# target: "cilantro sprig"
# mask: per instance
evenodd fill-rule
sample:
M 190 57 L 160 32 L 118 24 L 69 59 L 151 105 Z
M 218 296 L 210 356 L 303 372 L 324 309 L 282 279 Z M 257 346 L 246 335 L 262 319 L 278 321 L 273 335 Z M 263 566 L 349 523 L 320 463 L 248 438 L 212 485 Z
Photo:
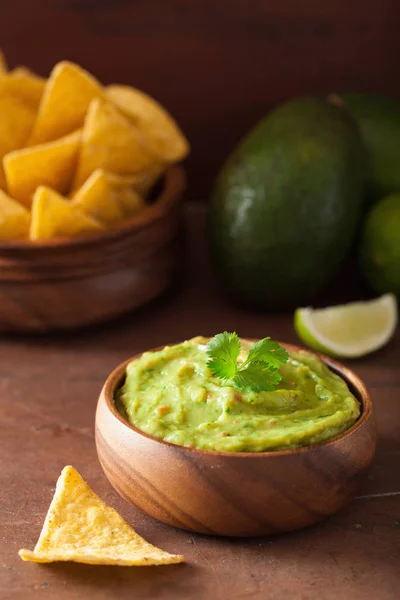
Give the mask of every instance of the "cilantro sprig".
M 276 342 L 267 337 L 255 343 L 249 350 L 246 360 L 240 365 L 237 361 L 241 348 L 239 336 L 235 333 L 224 332 L 216 335 L 207 345 L 206 352 L 209 357 L 207 364 L 213 375 L 219 378 L 227 385 L 231 385 L 239 391 L 250 392 L 273 391 L 282 379 L 282 375 L 279 371 L 280 366 L 285 364 L 289 357 L 287 351 Z

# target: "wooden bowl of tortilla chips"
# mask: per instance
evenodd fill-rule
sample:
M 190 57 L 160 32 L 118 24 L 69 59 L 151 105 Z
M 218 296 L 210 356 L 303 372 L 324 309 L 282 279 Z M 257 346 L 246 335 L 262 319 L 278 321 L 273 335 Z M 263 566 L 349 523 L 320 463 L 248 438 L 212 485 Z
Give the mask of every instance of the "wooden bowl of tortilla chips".
M 43 79 L 22 66 L 8 72 L 4 60 L 0 60 L 0 228 L 0 331 L 44 332 L 88 325 L 118 316 L 156 297 L 167 287 L 180 265 L 181 198 L 185 185 L 184 170 L 177 165 L 189 153 L 189 144 L 173 117 L 154 99 L 133 87 L 118 85 L 102 86 L 96 79 L 77 65 L 63 60 L 54 67 L 48 79 Z
M 0 244 L 0 332 L 46 332 L 69 329 L 101 322 L 121 315 L 157 297 L 168 287 L 180 269 L 182 254 L 181 203 L 185 182 L 185 176 L 182 167 L 174 166 L 166 172 L 160 193 L 154 202 L 132 219 L 117 227 L 86 237 L 48 241 L 40 243 L 20 242 Z

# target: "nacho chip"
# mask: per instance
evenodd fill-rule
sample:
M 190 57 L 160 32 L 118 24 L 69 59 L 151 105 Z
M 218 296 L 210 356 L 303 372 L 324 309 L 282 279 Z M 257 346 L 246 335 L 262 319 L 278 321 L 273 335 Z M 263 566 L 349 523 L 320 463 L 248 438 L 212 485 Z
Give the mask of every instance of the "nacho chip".
M 4 170 L 2 165 L 0 165 L 0 190 L 6 190 L 7 188 L 6 180 Z
M 146 205 L 143 199 L 132 186 L 129 177 L 119 176 L 109 173 L 101 169 L 96 169 L 77 192 L 72 196 L 72 204 L 84 212 L 90 215 L 99 221 L 105 224 L 111 225 L 133 216 L 143 209 Z
M 111 225 L 120 221 L 125 217 L 119 201 L 118 189 L 110 183 L 104 171 L 99 169 L 92 173 L 92 174 L 72 198 L 72 205 L 78 208 L 85 213 L 91 216 L 100 222 Z
M 28 238 L 29 229 L 31 220 L 31 216 L 28 210 L 4 192 L 0 190 L 0 239 L 24 239 Z
M 8 67 L 5 56 L 2 50 L 0 50 L 0 74 L 2 74 L 7 73 L 8 69 Z
M 31 131 L 35 118 L 35 112 L 33 108 L 26 105 L 23 101 L 10 95 L 0 96 L 0 160 L 6 154 L 24 145 Z M 1 88 L 1 82 L 6 76 L 0 78 L 0 90 Z
M 47 82 L 33 131 L 29 140 L 30 145 L 51 141 L 70 133 L 82 127 L 88 107 L 93 98 L 103 98 L 103 91 L 97 80 L 79 66 L 69 62 L 64 61 L 57 64 L 53 69 Z
M 23 549 L 19 551 L 19 555 L 23 560 L 44 563 L 56 561 L 70 561 L 91 564 L 130 566 L 161 565 L 183 562 L 183 556 L 169 554 L 148 543 L 133 530 L 114 509 L 105 504 L 90 488 L 75 469 L 71 466 L 66 466 L 58 480 L 55 493 L 45 520 L 41 534 L 33 551 Z
M 118 195 L 119 201 L 121 207 L 125 218 L 130 218 L 134 216 L 142 210 L 146 205 L 142 197 L 133 188 L 129 186 L 119 187 L 118 191 Z
M 19 67 L 6 74 L 2 74 L 0 77 L 0 96 L 10 95 L 24 102 L 29 106 L 36 110 L 39 105 L 45 86 L 45 79 L 42 78 L 24 67 Z
M 28 106 L 19 99 L 10 95 L 0 96 L 0 163 L 6 154 L 24 145 L 31 131 L 35 118 L 35 112 L 33 108 Z M 0 187 L 6 190 L 5 176 L 2 164 L 0 164 Z M 7 76 L 0 76 L 0 82 Z
M 130 186 L 142 196 L 146 195 L 151 188 L 163 173 L 165 170 L 166 166 L 160 163 L 143 171 L 130 175 L 117 175 L 113 173 L 107 173 L 107 177 L 113 185 L 120 186 Z
M 111 104 L 95 99 L 90 106 L 85 121 L 82 134 L 82 142 L 74 186 L 76 188 L 83 184 L 90 174 L 95 170 L 99 168 L 122 175 L 129 174 L 142 171 L 152 166 L 158 162 L 145 143 L 139 130 Z
M 85 214 L 71 204 L 71 202 L 61 196 L 53 190 L 44 186 L 39 186 L 36 191 L 33 197 L 32 208 L 32 217 L 29 235 L 31 240 L 42 240 L 54 238 L 68 238 L 80 236 L 101 231 L 103 228 L 101 224 L 91 217 Z
M 130 86 L 118 85 L 111 85 L 106 88 L 106 95 L 126 116 L 130 118 L 146 138 L 153 152 L 162 160 L 168 162 L 176 162 L 184 159 L 188 154 L 190 150 L 188 141 L 171 115 L 155 100 L 143 92 Z
M 61 193 L 67 193 L 76 165 L 81 133 L 78 131 L 56 141 L 11 152 L 4 157 L 3 162 L 7 183 L 8 191 L 14 198 L 30 207 L 33 193 L 39 185 L 46 185 Z

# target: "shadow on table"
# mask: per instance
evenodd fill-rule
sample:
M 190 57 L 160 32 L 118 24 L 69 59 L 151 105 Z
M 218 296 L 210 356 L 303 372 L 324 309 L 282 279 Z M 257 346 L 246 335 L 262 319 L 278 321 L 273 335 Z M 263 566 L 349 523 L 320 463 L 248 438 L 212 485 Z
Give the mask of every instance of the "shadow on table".
M 87 587 L 91 590 L 100 588 L 106 592 L 117 591 L 129 586 L 134 590 L 135 597 L 141 597 L 156 598 L 168 586 L 172 585 L 178 596 L 183 597 L 184 592 L 189 592 L 193 587 L 188 580 L 189 571 L 193 570 L 193 566 L 185 563 L 173 565 L 134 567 L 95 565 L 90 565 L 74 563 L 54 563 L 50 565 L 40 565 L 46 573 L 47 582 L 50 587 L 53 580 L 58 582 L 62 580 L 67 586 L 69 582 L 75 587 Z

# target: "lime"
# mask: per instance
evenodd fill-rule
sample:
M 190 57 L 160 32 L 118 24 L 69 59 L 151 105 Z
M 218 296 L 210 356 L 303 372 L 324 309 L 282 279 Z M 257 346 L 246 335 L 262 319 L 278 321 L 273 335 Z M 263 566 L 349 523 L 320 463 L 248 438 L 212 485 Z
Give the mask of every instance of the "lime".
M 379 201 L 367 215 L 362 234 L 360 248 L 360 265 L 365 276 L 374 290 L 379 293 L 392 292 L 400 296 L 400 193 L 388 195 Z
M 362 302 L 357 302 L 320 309 L 314 309 L 310 307 L 296 309 L 294 317 L 294 324 L 297 334 L 307 345 L 316 350 L 333 356 L 353 358 L 362 356 L 378 349 L 387 343 L 394 333 L 397 323 L 397 303 L 394 294 L 386 294 L 376 299 Z

